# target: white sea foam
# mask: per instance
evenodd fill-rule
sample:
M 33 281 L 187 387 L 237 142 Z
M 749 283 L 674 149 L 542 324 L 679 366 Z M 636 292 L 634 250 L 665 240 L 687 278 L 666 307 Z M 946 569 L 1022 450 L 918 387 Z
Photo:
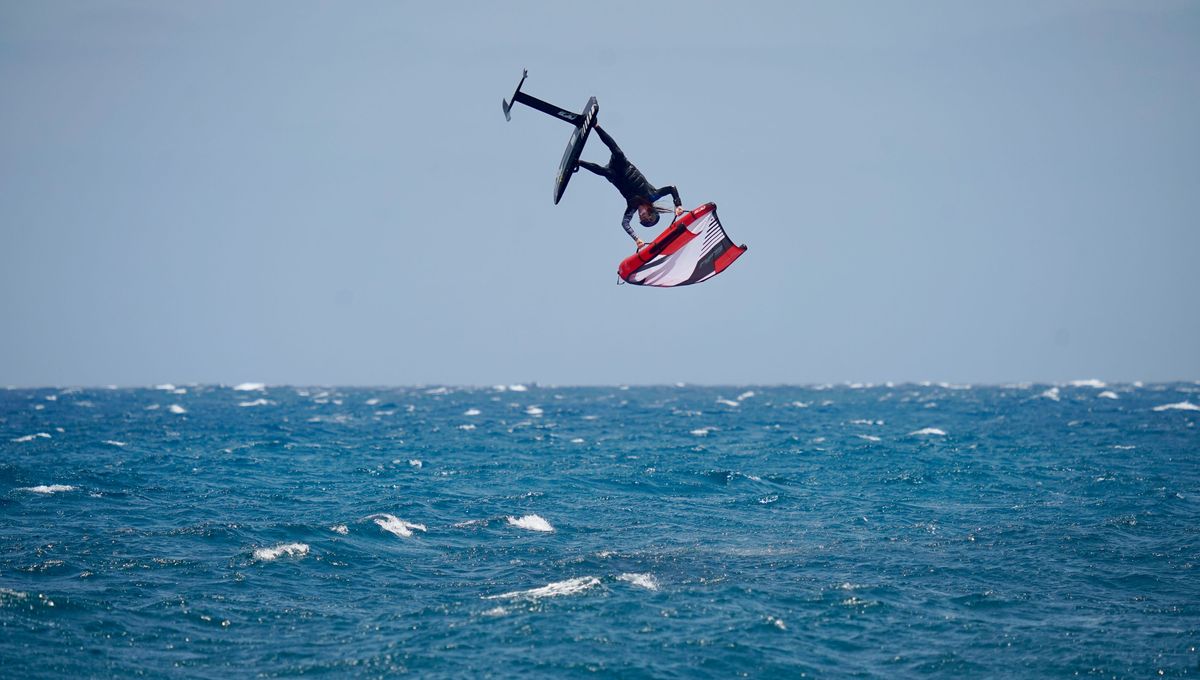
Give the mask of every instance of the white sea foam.
M 734 407 L 740 406 L 739 402 L 726 399 L 722 398 L 718 398 L 715 402 L 724 405 Z
M 265 548 L 259 548 L 254 551 L 253 555 L 255 559 L 263 561 L 272 561 L 282 556 L 297 557 L 302 557 L 307 555 L 310 549 L 309 545 L 302 543 L 287 543 Z
M 257 406 L 270 405 L 274 403 L 264 398 L 261 398 L 250 401 L 239 402 L 239 407 L 253 407 Z
M 859 419 L 849 420 L 850 424 L 863 425 L 884 425 L 884 420 Z
M 745 391 L 736 398 L 739 402 L 753 397 L 757 394 L 753 391 Z
M 648 573 L 623 573 L 618 576 L 617 579 L 648 590 L 655 591 L 659 590 L 659 585 L 653 575 Z
M 124 442 L 113 440 L 104 440 L 102 443 L 113 446 L 120 447 L 124 447 L 128 445 Z
M 1107 386 L 1105 382 L 1097 379 L 1087 379 L 1083 380 L 1071 380 L 1068 384 L 1073 387 L 1088 387 L 1098 389 L 1102 389 Z
M 1058 387 L 1052 387 L 1040 393 L 1039 397 L 1049 399 L 1053 401 L 1060 401 L 1060 391 Z
M 511 592 L 498 595 L 487 596 L 483 599 L 529 599 L 534 600 L 542 598 L 572 595 L 584 592 L 601 584 L 598 578 L 591 576 L 585 576 L 552 583 L 545 586 L 528 590 Z
M 183 414 L 187 413 L 187 410 L 179 404 L 171 404 L 168 408 L 169 411 L 174 414 Z
M 478 416 L 482 413 L 479 409 L 471 408 L 465 411 L 463 415 L 468 416 Z
M 473 424 L 463 424 L 458 426 L 458 429 L 466 431 L 470 431 L 476 429 L 476 426 Z
M 235 391 L 261 391 L 265 389 L 265 384 L 256 382 L 244 382 L 237 385 L 232 388 Z
M 30 487 L 19 488 L 18 490 L 32 493 L 45 494 L 47 495 L 56 493 L 74 491 L 77 487 L 69 485 L 54 484 L 52 485 L 41 485 Z
M 419 469 L 423 467 L 423 462 L 418 459 L 410 459 L 407 463 L 411 466 Z
M 574 444 L 580 444 L 585 443 L 585 440 L 582 438 L 574 438 L 569 441 Z
M 691 430 L 689 433 L 695 436 L 706 436 L 712 431 L 718 429 L 714 427 L 704 427 Z
M 536 406 L 530 406 L 525 409 L 525 414 L 533 416 L 539 416 L 543 415 L 544 411 L 540 408 Z
M 793 401 L 790 405 L 797 408 L 807 408 L 811 406 L 811 402 L 807 402 Z
M 540 516 L 535 514 L 531 514 L 516 518 L 511 516 L 507 517 L 507 521 L 510 525 L 527 530 L 542 532 L 551 532 L 555 531 L 554 527 L 546 520 Z
M 348 535 L 349 531 L 348 526 L 344 524 L 336 524 L 338 525 L 331 526 L 330 530 L 340 535 Z
M 946 436 L 948 433 L 938 428 L 928 427 L 908 433 L 914 436 Z
M 37 432 L 39 433 L 19 437 L 9 440 L 15 443 L 24 443 L 32 441 L 39 438 L 51 438 L 50 434 L 43 432 Z
M 1200 406 L 1199 406 L 1188 401 L 1183 401 L 1175 403 L 1167 404 L 1154 407 L 1152 411 L 1160 412 L 1172 410 L 1193 411 L 1200 411 Z
M 158 404 L 152 404 L 146 407 L 145 406 L 145 410 L 150 411 L 158 410 L 161 406 Z
M 766 621 L 781 630 L 786 630 L 787 628 L 783 620 L 777 617 L 771 616 L 767 616 Z
M 154 389 L 162 391 L 173 391 L 177 388 L 172 384 L 166 383 L 162 384 L 156 385 Z
M 1102 398 L 1115 400 L 1120 397 L 1114 391 L 1105 390 L 1096 395 L 1098 398 Z
M 414 529 L 419 531 L 426 532 L 426 527 L 422 524 L 411 523 L 400 519 L 391 514 L 381 513 L 369 517 L 379 526 L 386 531 L 400 537 L 412 537 Z
M 862 434 L 855 435 L 862 439 L 872 442 L 880 442 L 881 438 L 877 436 Z
M 377 398 L 370 398 L 365 401 L 365 404 L 371 406 L 377 406 L 381 401 Z
M 450 390 L 443 386 L 442 387 L 438 387 L 427 390 L 425 393 L 429 395 L 442 395 L 449 394 Z
M 515 392 L 524 392 L 528 389 L 525 385 L 521 384 L 514 384 L 508 386 L 508 390 Z

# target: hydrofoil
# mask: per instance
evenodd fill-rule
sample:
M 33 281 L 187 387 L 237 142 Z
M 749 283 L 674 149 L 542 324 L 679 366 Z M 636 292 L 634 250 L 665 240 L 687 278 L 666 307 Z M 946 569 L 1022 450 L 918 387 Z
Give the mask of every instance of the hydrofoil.
M 520 103 L 543 112 L 551 116 L 571 124 L 575 127 L 562 157 L 555 182 L 553 198 L 554 204 L 558 204 L 575 169 L 590 132 L 595 125 L 598 111 L 598 103 L 596 97 L 590 97 L 581 113 L 574 113 L 522 92 L 521 88 L 528 74 L 527 70 L 523 70 L 523 74 L 511 100 L 501 100 L 505 119 L 511 121 L 511 111 L 514 103 Z

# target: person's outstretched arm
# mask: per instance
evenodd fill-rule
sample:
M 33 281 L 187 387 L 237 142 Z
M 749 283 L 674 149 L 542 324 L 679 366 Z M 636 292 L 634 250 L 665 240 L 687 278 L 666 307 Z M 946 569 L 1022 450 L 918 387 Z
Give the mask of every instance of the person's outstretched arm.
M 676 187 L 672 185 L 668 185 L 658 189 L 651 198 L 652 201 L 657 200 L 662 197 L 667 195 L 671 195 L 676 208 L 682 208 L 682 203 Z
M 636 235 L 630 224 L 633 215 L 636 210 L 634 207 L 628 207 L 623 215 L 622 226 L 630 236 L 640 246 L 642 242 Z

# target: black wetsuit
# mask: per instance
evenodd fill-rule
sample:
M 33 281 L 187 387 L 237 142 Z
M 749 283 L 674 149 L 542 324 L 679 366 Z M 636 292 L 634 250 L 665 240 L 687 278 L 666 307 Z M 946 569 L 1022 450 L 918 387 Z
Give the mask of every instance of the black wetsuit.
M 631 219 L 641 203 L 652 203 L 670 193 L 677 208 L 683 206 L 675 186 L 667 186 L 656 188 L 650 184 L 643 174 L 629 161 L 615 142 L 598 124 L 593 128 L 610 150 L 611 156 L 608 165 L 604 166 L 581 160 L 578 165 L 604 177 L 618 189 L 628 203 L 622 221 L 623 228 L 636 242 L 637 238 L 630 224 Z

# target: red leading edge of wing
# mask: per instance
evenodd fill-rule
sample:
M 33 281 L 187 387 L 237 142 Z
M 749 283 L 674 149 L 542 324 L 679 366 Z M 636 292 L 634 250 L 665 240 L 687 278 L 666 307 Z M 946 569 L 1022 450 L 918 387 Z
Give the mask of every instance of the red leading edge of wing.
M 680 216 L 648 245 L 623 260 L 619 266 L 618 271 L 620 277 L 625 280 L 635 271 L 644 264 L 661 254 L 671 254 L 691 240 L 696 235 L 687 230 L 688 226 L 714 209 L 716 205 L 710 202 Z
M 714 264 L 714 269 L 716 273 L 720 273 L 731 264 L 747 250 L 747 246 L 743 245 L 730 248 L 719 256 Z

